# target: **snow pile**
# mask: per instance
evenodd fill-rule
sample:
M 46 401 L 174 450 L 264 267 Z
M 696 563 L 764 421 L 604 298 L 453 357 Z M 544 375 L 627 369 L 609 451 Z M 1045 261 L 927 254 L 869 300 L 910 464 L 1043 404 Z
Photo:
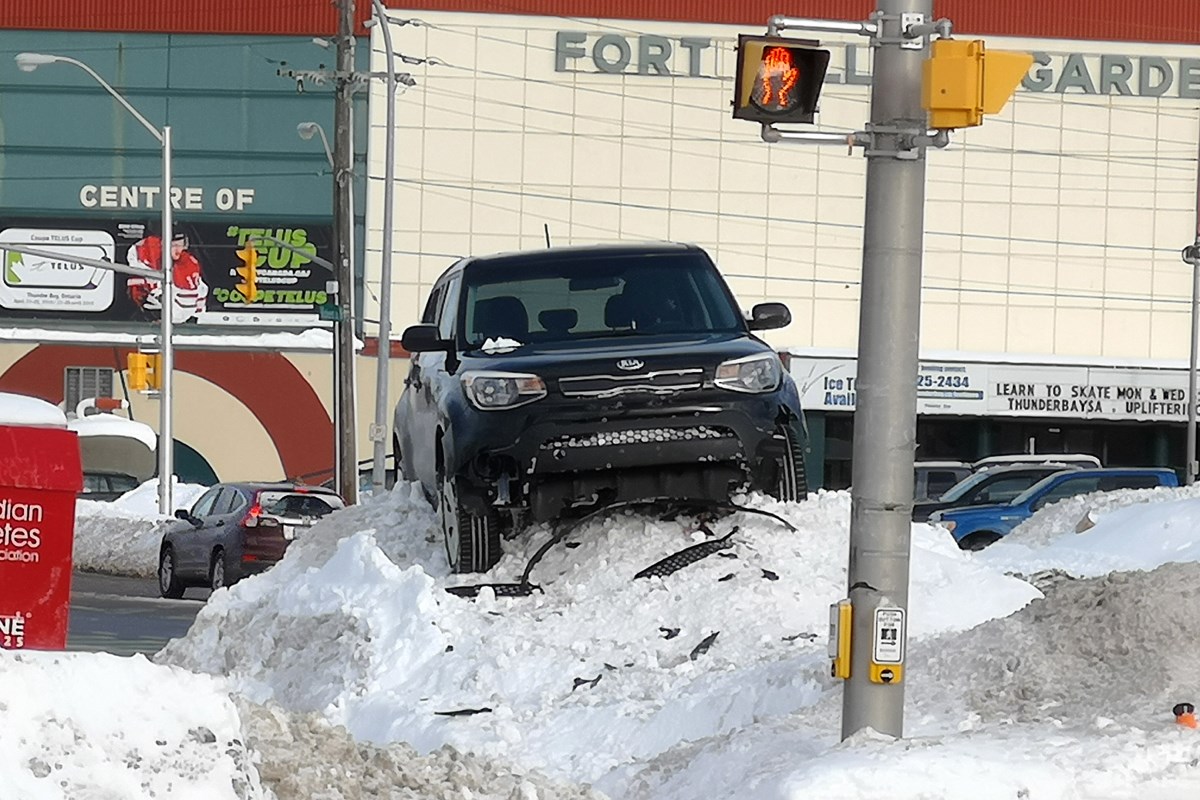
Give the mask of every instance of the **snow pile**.
M 8 800 L 60 800 L 64 798 L 116 798 L 134 800 L 165 797 L 201 800 L 253 800 L 266 797 L 245 744 L 238 712 L 221 681 L 175 668 L 153 665 L 143 657 L 123 658 L 101 654 L 56 654 L 0 650 L 0 796 Z
M 998 544 L 1016 543 L 1029 547 L 1044 546 L 1062 535 L 1075 533 L 1077 526 L 1086 513 L 1095 521 L 1108 512 L 1131 505 L 1191 497 L 1200 497 L 1200 483 L 1189 487 L 1157 487 L 1142 489 L 1127 489 L 1078 495 L 1049 505 L 1039 510 L 1019 525 Z
M 1037 572 L 1057 572 L 1076 577 L 1097 576 L 1120 570 L 1147 570 L 1171 562 L 1200 562 L 1200 497 L 1194 487 L 1168 490 L 1160 496 L 1118 507 L 1119 502 L 1134 500 L 1127 493 L 1102 506 L 1110 510 L 1101 515 L 1092 514 L 1096 524 L 1080 533 L 1068 532 L 1042 542 L 1042 532 L 1018 542 L 1002 540 L 978 554 L 979 561 L 995 569 L 1026 574 Z M 1024 542 L 1039 542 L 1032 546 Z M 1165 490 L 1136 490 L 1140 492 Z
M 109 413 L 99 413 L 73 419 L 67 423 L 67 427 L 82 438 L 113 437 L 138 441 L 149 451 L 155 451 L 157 447 L 157 434 L 152 428 L 144 423 Z
M 1192 643 L 1200 606 L 1200 564 L 1171 564 L 1150 573 L 1124 573 L 1086 581 L 1069 581 L 1011 616 L 986 622 L 971 630 L 914 641 L 908 658 L 906 738 L 899 741 L 867 731 L 838 744 L 841 691 L 826 692 L 816 704 L 729 735 L 686 744 L 639 765 L 619 783 L 606 783 L 621 800 L 686 800 L 690 798 L 818 798 L 833 800 L 886 797 L 890 800 L 1051 798 L 1055 800 L 1193 797 L 1200 789 L 1200 734 L 1174 725 L 1170 711 L 1175 702 L 1197 700 Z M 1184 600 L 1163 607 L 1164 587 Z
M 819 493 L 806 503 L 785 505 L 760 497 L 751 500 L 759 509 L 785 515 L 799 530 L 757 515 L 739 514 L 710 523 L 715 536 L 730 535 L 730 547 L 665 578 L 633 578 L 638 571 L 707 537 L 695 523 L 626 515 L 590 520 L 550 551 L 531 576 L 544 592 L 523 598 L 498 598 L 487 589 L 474 602 L 442 591 L 464 578 L 447 576 L 436 519 L 415 485 L 403 484 L 381 498 L 330 516 L 291 546 L 284 561 L 266 574 L 213 594 L 186 638 L 172 642 L 157 658 L 200 671 L 227 674 L 251 700 L 322 714 L 360 739 L 376 742 L 406 741 L 423 753 L 451 746 L 576 782 L 598 782 L 698 738 L 724 736 L 814 704 L 832 685 L 824 652 L 829 603 L 844 595 L 849 509 L 849 493 Z M 1019 609 L 1040 595 L 1031 585 L 977 565 L 938 528 L 914 526 L 912 637 L 964 629 Z M 519 538 L 486 580 L 514 580 L 551 532 L 544 527 Z
M 158 479 L 152 479 L 111 502 L 77 500 L 74 547 L 74 565 L 79 570 L 143 577 L 153 576 L 156 572 L 161 537 L 167 526 L 181 524 L 172 517 L 159 515 L 157 511 Z M 176 482 L 173 488 L 173 500 L 176 508 L 190 507 L 208 487 Z
M 67 421 L 64 412 L 55 405 L 38 398 L 5 392 L 0 392 L 0 425 L 34 425 L 58 427 L 66 427 Z

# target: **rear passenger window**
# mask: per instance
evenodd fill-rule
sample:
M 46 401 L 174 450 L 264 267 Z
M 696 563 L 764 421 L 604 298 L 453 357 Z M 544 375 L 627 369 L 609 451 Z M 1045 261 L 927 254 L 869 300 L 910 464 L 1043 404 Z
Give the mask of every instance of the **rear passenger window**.
M 1118 489 L 1129 489 L 1152 488 L 1162 485 L 1159 477 L 1154 475 L 1133 475 L 1129 476 L 1118 476 L 1104 479 L 1099 486 L 1101 491 L 1110 491 Z

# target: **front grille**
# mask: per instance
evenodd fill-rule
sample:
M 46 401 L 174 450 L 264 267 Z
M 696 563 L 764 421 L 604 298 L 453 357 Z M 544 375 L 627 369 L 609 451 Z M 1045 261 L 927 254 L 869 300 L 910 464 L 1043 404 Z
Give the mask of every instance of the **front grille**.
M 652 428 L 577 435 L 563 435 L 542 443 L 541 450 L 552 450 L 665 443 L 685 441 L 728 439 L 734 436 L 733 432 L 727 429 L 708 426 L 695 426 L 679 428 Z
M 690 369 L 658 371 L 627 375 L 597 375 L 563 378 L 558 381 L 560 392 L 567 397 L 605 398 L 631 393 L 670 394 L 699 389 L 703 386 L 703 370 L 699 368 Z

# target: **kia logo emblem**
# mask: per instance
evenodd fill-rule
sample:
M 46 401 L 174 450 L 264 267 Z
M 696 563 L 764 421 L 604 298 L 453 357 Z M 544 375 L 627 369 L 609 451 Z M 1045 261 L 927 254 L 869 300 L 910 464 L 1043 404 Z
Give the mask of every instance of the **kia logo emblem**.
M 633 371 L 642 369 L 645 365 L 643 361 L 636 359 L 628 358 L 617 361 L 617 367 L 622 370 Z

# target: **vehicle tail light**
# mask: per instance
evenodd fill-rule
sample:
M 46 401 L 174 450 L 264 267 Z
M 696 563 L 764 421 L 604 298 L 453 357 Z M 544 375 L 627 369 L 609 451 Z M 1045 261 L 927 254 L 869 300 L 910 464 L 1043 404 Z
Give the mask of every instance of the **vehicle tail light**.
M 241 560 L 244 562 L 253 562 L 258 560 L 258 556 L 254 554 L 250 553 L 244 553 Z
M 262 507 L 256 500 L 240 523 L 244 527 L 257 527 L 259 520 L 262 513 Z

